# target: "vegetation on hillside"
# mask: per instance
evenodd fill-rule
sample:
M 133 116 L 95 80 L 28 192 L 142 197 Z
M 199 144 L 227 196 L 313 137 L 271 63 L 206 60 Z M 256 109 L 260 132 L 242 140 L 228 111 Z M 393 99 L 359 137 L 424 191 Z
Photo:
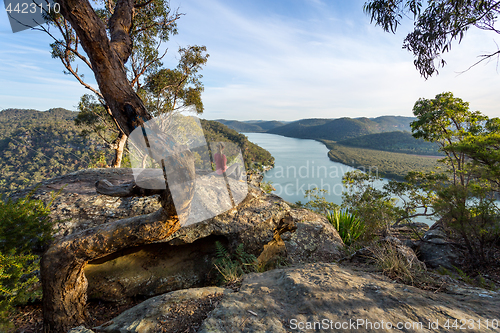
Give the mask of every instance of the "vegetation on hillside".
M 16 201 L 8 200 L 4 202 L 0 199 L 0 243 L 0 332 L 9 329 L 11 325 L 8 320 L 9 316 L 14 309 L 14 305 L 23 304 L 29 301 L 41 298 L 41 291 L 38 283 L 39 279 L 39 257 L 35 255 L 43 252 L 47 243 L 52 238 L 53 227 L 48 218 L 50 211 L 50 202 L 47 206 L 41 200 L 33 200 L 29 198 L 31 194 Z
M 339 144 L 345 146 L 371 149 L 408 154 L 438 156 L 444 156 L 443 152 L 439 150 L 439 146 L 435 143 L 425 141 L 422 139 L 415 139 L 410 132 L 395 131 L 395 132 L 376 133 L 337 142 Z
M 112 150 L 105 149 L 95 133 L 86 133 L 85 137 L 81 136 L 81 129 L 74 124 L 74 119 L 77 113 L 62 109 L 54 109 L 44 112 L 33 110 L 5 110 L 0 113 L 0 167 L 3 172 L 0 177 L 0 193 L 8 193 L 28 187 L 48 178 L 89 167 L 106 167 L 114 158 Z M 214 141 L 233 141 L 242 148 L 247 169 L 256 165 L 272 165 L 274 160 L 270 153 L 258 146 L 248 141 L 244 135 L 238 133 L 215 121 L 201 120 L 207 142 Z
M 283 125 L 283 123 L 278 121 L 241 121 L 233 120 L 217 119 L 217 121 L 238 132 L 251 133 L 265 132 L 274 128 L 279 127 Z
M 407 154 L 360 148 L 350 147 L 342 145 L 326 140 L 321 140 L 330 150 L 327 156 L 333 161 L 345 164 L 358 169 L 371 173 L 377 174 L 382 177 L 403 180 L 408 173 L 412 171 L 427 172 L 433 171 L 438 164 L 438 159 L 434 157 L 430 157 L 416 156 Z
M 201 122 L 207 142 L 230 141 L 236 143 L 242 149 L 245 162 L 245 166 L 247 170 L 256 167 L 254 166 L 269 165 L 274 165 L 274 159 L 270 153 L 266 150 L 249 141 L 245 135 L 239 133 L 216 121 L 204 120 L 202 118 Z
M 374 133 L 387 132 L 399 130 L 408 130 L 410 121 L 414 118 L 406 117 L 385 116 L 372 119 L 366 118 L 358 118 L 322 119 L 303 119 L 268 131 L 268 133 L 281 135 L 289 137 L 309 139 L 320 139 L 334 141 L 338 141 Z
M 74 124 L 75 113 L 64 109 L 53 109 L 45 112 L 41 112 L 33 110 L 5 110 L 0 113 L 0 168 L 2 172 L 0 179 L 0 193 L 9 193 L 35 184 L 45 179 L 87 167 L 98 158 L 101 147 L 94 135 L 86 139 L 80 136 L 80 130 Z

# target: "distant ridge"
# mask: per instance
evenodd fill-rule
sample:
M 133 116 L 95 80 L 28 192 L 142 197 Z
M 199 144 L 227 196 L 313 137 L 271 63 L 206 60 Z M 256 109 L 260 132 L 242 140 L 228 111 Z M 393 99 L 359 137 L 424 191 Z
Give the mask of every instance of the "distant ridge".
M 278 121 L 266 121 L 262 120 L 250 121 L 242 121 L 232 120 L 218 119 L 214 120 L 221 123 L 234 130 L 238 132 L 254 133 L 265 132 L 271 129 L 282 126 L 286 123 Z
M 439 145 L 436 143 L 427 142 L 422 139 L 415 139 L 410 132 L 404 131 L 395 131 L 393 132 L 389 132 L 370 134 L 336 142 L 339 144 L 344 146 L 379 150 L 409 154 L 437 156 L 444 156 L 443 152 L 439 150 Z
M 328 118 L 313 118 L 303 119 L 291 122 L 285 121 L 248 120 L 244 121 L 220 119 L 215 120 L 239 132 L 245 132 L 250 133 L 255 132 L 276 134 L 289 137 L 309 139 L 322 139 L 334 141 L 343 140 L 369 134 L 397 131 L 411 131 L 410 124 L 415 118 L 411 117 L 397 116 L 382 116 L 374 118 L 368 118 L 364 117 L 356 118 L 350 118 L 346 117 L 334 119 Z
M 384 116 L 375 118 L 357 118 L 321 119 L 304 119 L 266 131 L 269 133 L 281 135 L 289 137 L 309 139 L 320 139 L 334 141 L 344 140 L 370 134 L 395 131 L 407 131 L 411 130 L 409 123 L 415 118 L 410 117 L 390 116 Z

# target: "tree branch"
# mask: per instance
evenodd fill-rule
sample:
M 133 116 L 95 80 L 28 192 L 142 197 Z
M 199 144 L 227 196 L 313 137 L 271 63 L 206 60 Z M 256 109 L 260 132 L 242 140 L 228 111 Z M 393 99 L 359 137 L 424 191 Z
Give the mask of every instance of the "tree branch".
M 131 182 L 119 185 L 114 185 L 105 179 L 96 182 L 96 189 L 97 193 L 109 196 L 118 197 L 142 197 L 155 195 L 160 194 L 166 190 L 163 189 L 150 189 L 140 188 L 135 182 Z
M 154 0 L 150 0 L 139 4 L 135 4 L 134 7 L 135 8 L 139 8 L 144 7 L 151 3 Z
M 156 58 L 152 60 L 148 63 L 142 66 L 142 67 L 139 72 L 139 69 L 137 69 L 137 72 L 134 71 L 135 76 L 133 80 L 131 81 L 131 85 L 133 86 L 138 83 L 139 78 L 144 74 L 147 69 L 157 61 L 161 60 L 167 53 L 168 49 L 166 49 L 162 56 Z M 162 43 L 158 43 L 157 50 L 161 44 Z
M 132 51 L 132 40 L 130 36 L 130 32 L 132 25 L 132 21 L 134 9 L 133 0 L 119 0 L 116 5 L 113 13 L 109 21 L 109 26 L 111 41 L 111 47 L 116 54 L 121 59 L 122 65 L 126 63 Z

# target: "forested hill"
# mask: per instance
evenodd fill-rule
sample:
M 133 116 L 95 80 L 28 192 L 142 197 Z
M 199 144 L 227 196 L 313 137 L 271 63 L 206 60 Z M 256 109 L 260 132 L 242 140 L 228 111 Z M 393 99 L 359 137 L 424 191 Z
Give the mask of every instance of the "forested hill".
M 411 131 L 410 124 L 415 118 L 411 117 L 393 116 L 382 116 L 375 118 L 351 118 L 345 117 L 337 119 L 318 118 L 304 119 L 292 122 L 259 120 L 243 121 L 220 119 L 215 120 L 239 132 L 264 132 L 297 138 L 314 139 L 323 139 L 336 141 L 360 136 L 368 134 L 397 131 Z
M 201 124 L 204 131 L 207 142 L 230 141 L 237 143 L 243 150 L 243 154 L 246 166 L 248 169 L 253 162 L 261 165 L 274 165 L 274 159 L 268 151 L 249 141 L 246 136 L 216 121 L 213 121 L 201 119 Z
M 43 112 L 32 110 L 9 109 L 0 112 L 0 168 L 2 172 L 0 176 L 0 193 L 11 192 L 39 182 L 44 179 L 88 167 L 92 162 L 101 147 L 98 139 L 94 137 L 85 139 L 78 134 L 82 131 L 74 125 L 75 112 L 62 109 L 53 109 Z
M 384 116 L 376 118 L 350 118 L 328 119 L 305 119 L 293 122 L 289 124 L 269 130 L 268 133 L 281 135 L 289 137 L 309 139 L 321 139 L 334 141 L 338 141 L 361 136 L 369 134 L 385 132 L 411 130 L 409 125 L 413 118 L 407 117 Z
M 259 132 L 265 132 L 274 128 L 279 127 L 284 125 L 284 122 L 276 121 L 242 121 L 232 120 L 218 119 L 214 120 L 221 123 L 225 125 L 231 129 L 235 130 L 238 132 L 244 132 L 248 133 Z
M 394 131 L 395 132 L 390 132 L 371 134 L 340 141 L 336 143 L 346 146 L 386 151 L 420 155 L 443 156 L 443 152 L 439 150 L 439 145 L 436 143 L 427 142 L 422 139 L 415 139 L 410 132 Z
M 37 183 L 42 180 L 91 166 L 96 166 L 100 156 L 105 156 L 110 163 L 113 154 L 109 149 L 105 149 L 102 141 L 96 135 L 86 138 L 80 137 L 81 128 L 75 127 L 74 118 L 77 113 L 63 109 L 53 109 L 43 112 L 35 110 L 7 109 L 0 112 L 0 173 L 0 193 L 9 193 Z M 208 141 L 233 141 L 246 148 L 244 153 L 247 164 L 254 162 L 266 165 L 273 164 L 273 159 L 269 152 L 249 142 L 244 135 L 238 133 L 217 122 L 201 120 Z

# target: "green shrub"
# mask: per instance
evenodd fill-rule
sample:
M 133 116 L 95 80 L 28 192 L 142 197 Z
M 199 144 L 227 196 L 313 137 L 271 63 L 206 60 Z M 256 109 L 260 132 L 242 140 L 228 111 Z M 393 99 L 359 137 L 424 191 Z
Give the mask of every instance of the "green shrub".
M 0 252 L 5 253 L 9 253 L 12 249 L 17 254 L 32 252 L 43 252 L 43 246 L 51 240 L 53 225 L 49 222 L 50 206 L 53 201 L 46 205 L 40 200 L 36 200 L 30 199 L 31 193 L 26 196 L 16 201 L 9 199 L 4 202 L 0 196 Z
M 4 202 L 0 196 L 0 316 L 0 328 L 5 328 L 6 320 L 15 305 L 22 304 L 41 297 L 41 290 L 36 288 L 38 281 L 37 272 L 39 268 L 39 259 L 34 253 L 41 253 L 46 245 L 51 239 L 54 227 L 48 218 L 52 201 L 47 206 L 40 200 L 30 199 L 31 193 L 16 201 L 9 199 Z
M 218 240 L 215 244 L 216 248 L 216 257 L 213 264 L 216 269 L 220 274 L 218 278 L 219 282 L 225 284 L 232 284 L 238 282 L 243 274 L 257 271 L 257 260 L 254 255 L 246 253 L 244 250 L 243 243 L 238 245 L 234 254 L 231 254 Z
M 326 216 L 328 220 L 335 228 L 338 232 L 345 245 L 349 246 L 362 236 L 365 230 L 365 224 L 354 214 L 349 213 L 347 210 L 341 210 L 337 209 L 332 211 L 327 211 Z
M 338 209 L 338 205 L 334 203 L 326 201 L 324 194 L 329 194 L 328 190 L 322 189 L 314 188 L 305 191 L 304 198 L 309 199 L 309 201 L 305 203 L 298 201 L 295 204 L 295 206 L 301 208 L 305 208 L 320 214 L 325 214 L 329 211 Z
M 272 184 L 274 184 L 270 181 L 262 181 L 260 184 L 261 189 L 266 193 L 268 193 L 268 194 L 275 190 L 275 189 Z
M 8 327 L 8 316 L 15 305 L 24 304 L 28 302 L 41 297 L 41 290 L 36 290 L 35 286 L 38 282 L 38 278 L 36 272 L 39 266 L 39 260 L 37 256 L 30 254 L 16 254 L 12 251 L 7 254 L 0 253 L 0 331 Z

